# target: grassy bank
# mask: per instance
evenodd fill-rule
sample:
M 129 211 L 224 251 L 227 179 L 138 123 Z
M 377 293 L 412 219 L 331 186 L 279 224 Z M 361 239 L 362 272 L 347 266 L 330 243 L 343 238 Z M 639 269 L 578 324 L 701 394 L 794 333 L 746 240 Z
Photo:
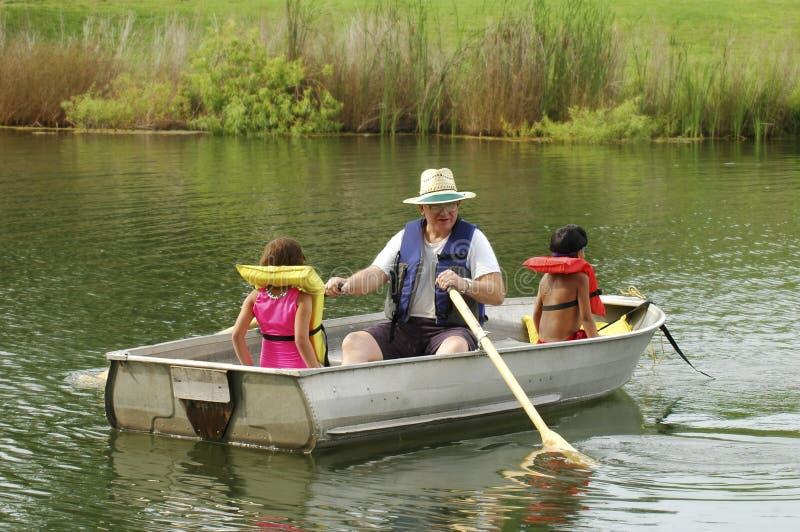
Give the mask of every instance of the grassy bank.
M 227 134 L 308 133 L 329 131 L 447 133 L 586 141 L 622 140 L 663 136 L 756 138 L 797 133 L 800 128 L 800 93 L 795 31 L 800 11 L 791 1 L 757 2 L 744 0 L 651 2 L 579 0 L 510 2 L 332 1 L 239 1 L 234 6 L 224 1 L 165 3 L 151 0 L 60 3 L 44 1 L 5 3 L 0 9 L 0 124 L 158 129 L 191 128 Z

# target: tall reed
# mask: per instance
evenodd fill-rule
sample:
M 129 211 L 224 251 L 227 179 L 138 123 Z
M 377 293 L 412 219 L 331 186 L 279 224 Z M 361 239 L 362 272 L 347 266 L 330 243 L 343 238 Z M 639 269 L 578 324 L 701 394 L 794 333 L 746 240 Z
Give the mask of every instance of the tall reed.
M 145 76 L 160 79 L 178 81 L 188 63 L 191 52 L 199 47 L 204 28 L 199 19 L 186 19 L 173 15 L 166 18 L 153 28 L 152 39 L 148 42 L 142 43 L 143 54 L 136 54 L 138 59 L 135 63 L 133 57 L 129 61 L 137 71 L 143 72 Z
M 287 58 L 291 61 L 301 58 L 305 54 L 307 40 L 314 30 L 314 25 L 316 18 L 320 15 L 314 4 L 315 3 L 301 0 L 285 0 L 286 36 L 286 52 Z
M 464 62 L 458 72 L 455 106 L 460 131 L 472 134 L 500 135 L 504 131 L 540 121 L 544 116 L 556 120 L 567 119 L 570 107 L 578 106 L 591 108 L 614 102 L 618 78 L 623 63 L 611 13 L 600 4 L 584 0 L 570 0 L 557 4 L 557 10 L 542 0 L 534 0 L 521 4 L 507 4 L 506 9 L 494 26 L 489 27 L 463 50 Z
M 371 4 L 372 8 L 359 12 L 353 19 L 344 35 L 329 35 L 329 45 L 309 59 L 315 63 L 333 65 L 333 75 L 327 87 L 335 98 L 343 102 L 342 121 L 345 129 L 358 132 L 372 131 L 382 133 L 438 131 L 443 126 L 441 118 L 446 113 L 445 102 L 446 69 L 450 66 L 442 60 L 442 49 L 433 50 L 430 41 L 429 11 L 426 3 L 420 0 L 407 3 L 381 1 Z
M 64 112 L 60 104 L 73 96 L 88 91 L 92 86 L 107 84 L 120 72 L 120 66 L 112 51 L 87 43 L 75 41 L 65 42 L 45 42 L 23 39 L 13 39 L 3 47 L 0 56 L 0 124 L 32 126 L 64 126 Z
M 748 53 L 736 53 L 729 42 L 723 47 L 719 57 L 709 59 L 702 63 L 691 62 L 687 50 L 671 42 L 665 46 L 654 46 L 646 59 L 640 55 L 632 88 L 643 95 L 643 109 L 648 115 L 665 117 L 665 134 L 697 138 L 710 137 L 753 138 L 760 139 L 772 133 L 791 132 L 793 127 L 790 117 L 797 111 L 792 95 L 800 80 L 800 70 L 789 54 L 774 51 L 754 50 Z

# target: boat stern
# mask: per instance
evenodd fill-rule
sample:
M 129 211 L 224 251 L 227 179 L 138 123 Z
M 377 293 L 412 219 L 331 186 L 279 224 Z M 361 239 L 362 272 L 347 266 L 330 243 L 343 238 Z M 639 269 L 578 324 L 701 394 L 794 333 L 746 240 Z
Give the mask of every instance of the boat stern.
M 105 393 L 106 415 L 110 425 L 116 429 L 136 431 L 305 452 L 309 452 L 315 447 L 317 435 L 308 405 L 295 376 L 278 372 L 250 371 L 245 367 L 226 364 L 190 363 L 183 361 L 157 359 L 131 356 L 123 351 L 107 354 L 110 364 Z

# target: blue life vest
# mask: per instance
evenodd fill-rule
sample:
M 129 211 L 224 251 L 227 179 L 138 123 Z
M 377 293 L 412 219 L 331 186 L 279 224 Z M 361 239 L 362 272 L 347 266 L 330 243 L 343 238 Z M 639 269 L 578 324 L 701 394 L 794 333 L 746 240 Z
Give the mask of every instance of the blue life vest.
M 418 219 L 406 224 L 399 251 L 394 268 L 390 275 L 390 287 L 387 296 L 387 315 L 394 322 L 408 320 L 411 299 L 416 289 L 416 281 L 422 258 L 422 248 L 424 241 L 425 219 Z M 467 265 L 467 258 L 476 226 L 459 218 L 456 222 L 450 235 L 437 259 L 435 277 L 445 270 L 451 269 L 464 278 L 471 278 L 472 274 Z M 437 286 L 435 290 L 435 301 L 436 323 L 440 325 L 449 325 L 468 326 L 453 305 L 448 293 Z M 481 324 L 485 319 L 484 305 L 465 295 L 464 299 Z

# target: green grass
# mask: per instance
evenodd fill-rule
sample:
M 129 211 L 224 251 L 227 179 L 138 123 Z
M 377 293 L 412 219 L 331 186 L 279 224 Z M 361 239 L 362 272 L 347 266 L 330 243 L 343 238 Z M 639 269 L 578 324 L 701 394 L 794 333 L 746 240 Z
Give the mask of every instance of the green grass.
M 796 29 L 800 27 L 800 3 L 795 0 L 609 0 L 608 4 L 617 17 L 620 28 L 631 34 L 639 32 L 646 35 L 656 32 L 675 37 L 678 43 L 689 47 L 704 56 L 732 41 L 734 46 L 744 48 L 770 43 L 798 43 L 800 37 Z M 251 20 L 278 16 L 284 11 L 285 0 L 127 0 L 69 0 L 0 0 L 0 11 L 7 19 L 7 30 L 11 33 L 33 29 L 54 36 L 60 35 L 62 28 L 69 33 L 79 33 L 84 18 L 91 14 L 98 17 L 122 17 L 132 14 L 143 28 L 152 28 L 168 16 L 196 17 L 206 22 L 215 17 L 224 19 L 233 16 Z M 460 35 L 482 28 L 487 20 L 496 19 L 504 8 L 504 1 L 476 0 L 431 0 L 428 4 L 438 29 L 443 29 L 449 40 L 456 41 Z M 357 10 L 370 9 L 375 0 L 318 0 L 317 4 L 331 24 L 347 21 Z
M 645 34 L 656 32 L 675 38 L 677 44 L 687 47 L 700 57 L 710 55 L 731 42 L 735 48 L 743 51 L 766 44 L 782 46 L 800 44 L 800 34 L 796 31 L 800 26 L 800 3 L 795 0 L 614 0 L 609 3 L 617 15 L 621 28 L 631 34 L 639 31 Z

